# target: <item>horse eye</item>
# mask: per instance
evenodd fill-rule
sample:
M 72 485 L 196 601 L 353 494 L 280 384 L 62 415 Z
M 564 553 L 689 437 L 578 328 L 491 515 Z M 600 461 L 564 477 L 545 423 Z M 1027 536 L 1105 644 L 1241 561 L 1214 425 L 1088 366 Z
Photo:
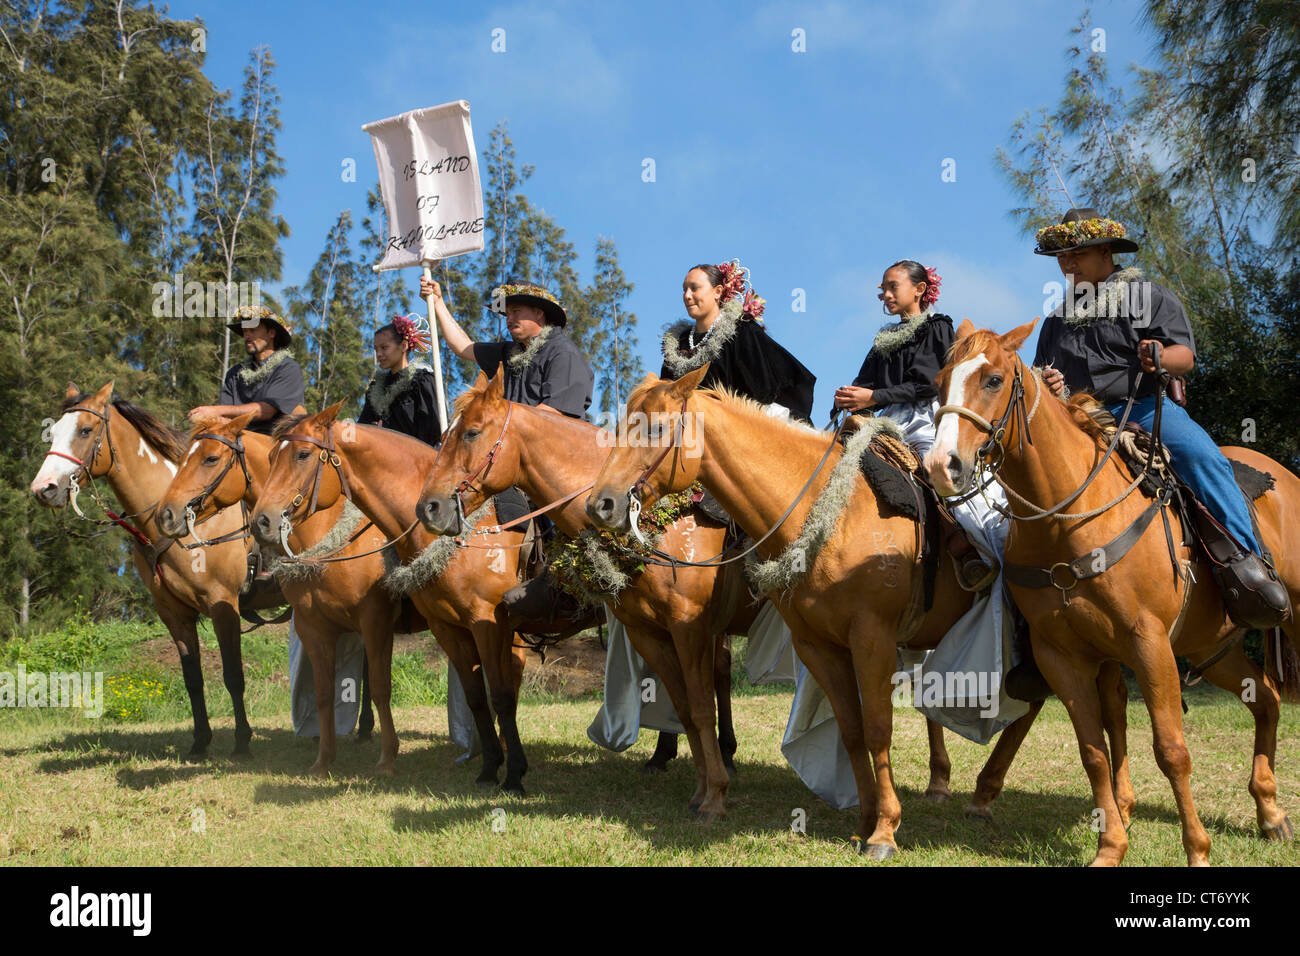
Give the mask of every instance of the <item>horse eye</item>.
M 481 429 L 472 428 L 466 430 L 463 434 L 463 439 L 466 441 L 472 441 L 478 438 L 481 434 Z
M 310 457 L 310 450 L 305 449 L 298 452 L 297 456 L 297 460 L 304 461 Z
M 80 429 L 79 433 L 80 437 L 86 437 L 90 435 L 92 430 L 91 426 L 85 426 Z
M 217 455 L 208 455 L 204 460 L 204 464 L 208 466 L 212 466 L 218 463 L 219 459 Z
M 991 390 L 995 390 L 1001 387 L 1003 383 L 1003 377 L 999 375 L 994 375 L 989 378 L 985 386 Z

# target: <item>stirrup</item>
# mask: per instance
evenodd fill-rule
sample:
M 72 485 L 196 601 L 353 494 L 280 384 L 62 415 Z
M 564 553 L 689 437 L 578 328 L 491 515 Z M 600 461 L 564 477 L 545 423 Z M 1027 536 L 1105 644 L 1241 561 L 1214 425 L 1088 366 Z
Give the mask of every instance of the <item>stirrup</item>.
M 997 577 L 998 569 L 989 565 L 979 558 L 975 551 L 957 567 L 957 580 L 959 585 L 963 590 L 974 593 L 982 591 L 992 586 Z

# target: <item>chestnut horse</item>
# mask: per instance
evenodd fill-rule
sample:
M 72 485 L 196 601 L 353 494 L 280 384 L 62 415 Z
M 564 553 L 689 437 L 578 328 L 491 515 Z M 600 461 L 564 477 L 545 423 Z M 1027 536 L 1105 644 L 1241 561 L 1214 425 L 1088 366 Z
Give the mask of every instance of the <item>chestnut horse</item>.
M 249 517 L 257 537 L 268 545 L 278 544 L 282 520 L 297 525 L 319 509 L 329 509 L 348 496 L 392 543 L 403 562 L 412 562 L 435 540 L 413 518 L 424 477 L 437 457 L 437 450 L 419 440 L 389 429 L 335 421 L 341 402 L 317 414 L 286 420 L 276 427 L 269 475 Z M 458 551 L 437 576 L 409 594 L 461 680 L 483 749 L 482 771 L 476 781 L 482 786 L 495 785 L 503 761 L 507 768 L 502 790 L 522 795 L 527 763 L 518 732 L 516 710 L 526 648 L 514 645 L 514 633 L 503 620 L 502 595 L 518 583 L 517 568 L 523 533 L 508 531 L 486 537 L 493 548 Z M 492 710 L 496 712 L 506 752 L 493 726 Z M 491 691 L 491 710 L 484 686 L 484 676 Z
M 247 539 L 238 536 L 193 553 L 176 546 L 161 548 L 165 539 L 157 527 L 155 506 L 175 474 L 186 447 L 184 434 L 165 425 L 139 406 L 112 398 L 113 381 L 90 396 L 69 384 L 60 417 L 53 427 L 51 447 L 30 489 L 39 504 L 60 509 L 72 501 L 81 485 L 103 478 L 126 513 L 118 521 L 137 538 L 132 558 L 177 649 L 194 721 L 193 742 L 186 759 L 203 757 L 213 737 L 205 704 L 197 623 L 200 615 L 211 618 L 221 653 L 224 683 L 231 697 L 235 722 L 235 755 L 247 756 L 252 732 L 246 716 L 240 630 L 240 590 L 246 575 Z M 213 539 L 237 532 L 242 521 L 237 510 L 216 515 L 204 525 L 202 534 Z
M 380 585 L 386 569 L 380 552 L 386 538 L 376 529 L 359 527 L 327 550 L 339 560 L 296 568 L 290 565 L 277 577 L 285 597 L 294 609 L 294 626 L 312 666 L 320 726 L 318 755 L 309 772 L 326 777 L 338 750 L 334 717 L 336 643 L 340 634 L 360 632 L 365 643 L 370 691 L 378 711 L 381 730 L 381 754 L 375 773 L 393 775 L 398 744 L 390 707 L 392 641 L 402 602 Z M 156 514 L 161 532 L 177 539 L 186 537 L 188 525 L 197 524 L 222 509 L 255 503 L 267 479 L 272 438 L 246 429 L 252 414 L 231 419 L 200 422 L 190 437 L 190 448 L 178 472 L 160 500 Z M 320 509 L 294 529 L 287 540 L 298 555 L 322 543 L 342 518 L 345 502 L 342 498 L 329 509 Z M 421 620 L 411 630 L 424 630 Z
M 1190 785 L 1191 760 L 1184 740 L 1176 653 L 1196 664 L 1210 662 L 1204 677 L 1245 700 L 1255 720 L 1254 757 L 1249 786 L 1262 836 L 1290 840 L 1294 830 L 1277 801 L 1273 766 L 1280 701 L 1277 682 L 1248 659 L 1207 566 L 1196 553 L 1167 539 L 1162 522 L 1151 520 L 1132 548 L 1086 574 L 1068 565 L 1080 556 L 1114 554 L 1103 550 L 1153 506 L 1141 495 L 1125 493 L 1132 479 L 1117 457 L 1100 462 L 1107 443 L 1082 409 L 1049 396 L 1016 353 L 1037 320 L 1001 335 L 962 322 L 949 361 L 937 380 L 944 400 L 937 437 L 926 463 L 936 489 L 951 496 L 971 486 L 987 455 L 1000 460 L 991 467 L 1011 497 L 1013 515 L 1030 518 L 1087 485 L 1064 513 L 1047 520 L 1015 520 L 1006 548 L 1006 564 L 1051 570 L 1054 586 L 1035 588 L 1012 584 L 1013 598 L 1030 623 L 1032 648 L 1039 668 L 1070 714 L 1097 809 L 1103 813 L 1094 865 L 1119 865 L 1129 845 L 1124 827 L 1105 823 L 1127 820 L 1127 810 L 1114 792 L 1111 767 L 1101 737 L 1105 706 L 1094 679 L 1105 662 L 1120 661 L 1134 671 L 1152 721 L 1156 761 L 1173 788 L 1189 865 L 1206 865 L 1211 842 L 1196 813 Z M 1300 589 L 1300 563 L 1286 546 L 1285 530 L 1300 522 L 1300 479 L 1269 458 L 1244 448 L 1223 448 L 1225 455 L 1275 476 L 1276 486 L 1254 502 L 1261 539 L 1271 550 L 1294 607 Z M 1294 663 L 1295 615 L 1284 626 L 1288 644 L 1281 660 L 1270 654 L 1271 669 Z M 1182 568 L 1171 566 L 1171 546 Z M 1094 481 L 1084 480 L 1100 464 Z
M 898 646 L 933 648 L 972 603 L 972 596 L 959 587 L 950 558 L 941 562 L 931 609 L 918 620 L 910 611 L 919 547 L 917 523 L 907 517 L 884 517 L 862 475 L 857 474 L 844 511 L 820 551 L 805 556 L 807 572 L 784 590 L 768 594 L 791 629 L 797 654 L 830 700 L 853 770 L 860 800 L 857 849 L 879 861 L 897 853 L 894 834 L 902 818 L 889 755 L 893 714 L 891 702 Z M 730 393 L 696 388 L 709 369 L 707 364 L 673 382 L 648 377 L 628 398 L 626 416 L 645 416 L 655 434 L 680 436 L 690 415 L 695 447 L 686 454 L 676 440 L 669 448 L 618 446 L 611 450 L 585 506 L 593 523 L 620 532 L 628 529 L 632 488 L 644 486 L 646 503 L 699 481 L 758 544 L 758 555 L 769 560 L 794 542 L 830 472 L 817 473 L 819 461 L 835 462 L 842 453 L 828 446 L 831 433 L 770 417 L 758 403 Z M 977 795 L 997 794 L 1010 762 L 1038 708 L 1034 708 L 1004 731 L 981 775 Z
M 625 626 L 633 646 L 662 680 L 687 735 L 697 772 L 697 787 L 689 805 L 705 821 L 724 816 L 730 765 L 736 747 L 730 707 L 730 656 L 726 646 L 727 634 L 747 631 L 756 615 L 737 564 L 723 569 L 648 565 L 611 604 L 614 614 Z M 416 511 L 427 530 L 442 534 L 464 534 L 460 514 L 474 512 L 484 501 L 514 485 L 540 506 L 569 497 L 568 502 L 546 513 L 563 533 L 575 537 L 585 526 L 585 492 L 609 450 L 600 444 L 601 429 L 584 421 L 505 400 L 500 371 L 490 380 L 481 372 L 474 386 L 457 399 L 453 424 L 443 438 L 443 449 L 427 480 Z M 688 513 L 666 531 L 658 547 L 682 559 L 715 554 L 723 549 L 725 530 L 718 522 L 701 523 Z M 662 766 L 665 753 L 676 752 L 676 735 L 663 734 L 648 767 Z M 736 575 L 731 601 L 717 585 L 722 574 Z M 458 485 L 473 473 L 475 480 L 460 492 L 460 509 L 454 497 Z M 490 448 L 494 454 L 488 467 L 481 467 Z M 719 730 L 715 733 L 715 696 Z

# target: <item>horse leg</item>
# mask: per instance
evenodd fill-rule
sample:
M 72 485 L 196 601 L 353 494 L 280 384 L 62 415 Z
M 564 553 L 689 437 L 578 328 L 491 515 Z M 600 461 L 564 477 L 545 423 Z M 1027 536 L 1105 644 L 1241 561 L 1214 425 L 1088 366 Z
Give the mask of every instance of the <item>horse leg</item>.
M 1034 639 L 1033 644 L 1034 658 L 1049 685 L 1066 707 L 1076 733 L 1081 759 L 1092 789 L 1094 805 L 1092 822 L 1098 833 L 1098 848 L 1091 866 L 1119 866 L 1129 846 L 1124 826 L 1113 825 L 1122 819 L 1114 794 L 1106 743 L 1101 722 L 1101 704 L 1098 692 L 1096 665 L 1068 659 L 1054 648 Z
M 363 653 L 361 700 L 356 739 L 357 744 L 367 742 L 371 739 L 375 720 L 372 704 L 372 693 L 370 677 L 369 656 L 368 648 Z M 390 639 L 390 660 L 391 658 L 391 637 Z M 363 632 L 363 642 L 365 637 Z
M 678 735 L 674 733 L 659 732 L 655 749 L 652 755 L 643 765 L 642 773 L 648 775 L 666 772 L 666 763 L 678 755 Z
M 736 773 L 734 758 L 737 747 L 734 729 L 731 698 L 732 682 L 732 655 L 728 636 L 724 633 L 719 635 L 715 652 L 714 683 L 718 720 L 718 740 L 723 764 L 729 776 L 734 778 Z
M 657 636 L 660 632 L 627 625 L 627 635 L 634 648 L 656 675 L 659 690 L 666 690 L 686 734 L 697 774 L 697 786 L 689 805 L 691 812 L 697 811 L 704 798 L 706 775 L 700 733 L 694 721 L 682 666 L 674 644 Z
M 338 633 L 332 629 L 328 631 L 308 614 L 297 613 L 294 625 L 312 670 L 319 727 L 318 752 L 316 760 L 307 772 L 318 777 L 327 777 L 337 753 L 337 740 L 334 716 L 335 692 L 335 655 Z
M 854 775 L 859 797 L 859 820 L 852 840 L 858 853 L 871 853 L 860 834 L 872 832 L 876 815 L 876 791 L 874 773 L 866 749 L 861 703 L 850 652 L 846 648 L 813 642 L 802 633 L 802 628 L 791 626 L 793 645 L 799 658 L 830 701 Z
M 452 636 L 444 637 L 435 631 L 435 637 L 456 672 L 466 696 L 466 701 L 473 715 L 482 750 L 482 764 L 481 771 L 475 782 L 480 787 L 496 787 L 497 773 L 504 760 L 504 754 L 494 726 L 482 675 L 479 668 L 480 660 L 471 634 L 463 628 L 439 623 L 439 629 L 445 628 Z M 426 614 L 426 620 L 431 620 L 430 615 Z
M 1110 743 L 1112 777 L 1117 804 L 1125 829 L 1129 827 L 1137 803 L 1130 779 L 1126 735 L 1126 712 L 1128 693 L 1120 664 L 1115 661 L 1107 661 L 1101 665 L 1098 678 L 1098 689 L 1102 711 L 1102 722 Z
M 375 769 L 377 775 L 391 775 L 395 773 L 395 760 L 399 747 L 391 707 L 391 662 L 393 646 L 393 625 L 385 606 L 362 616 L 361 626 L 365 649 L 362 718 L 369 716 L 372 725 L 374 717 L 370 707 L 372 692 L 374 706 L 377 710 L 381 731 L 381 755 Z
M 1003 788 L 1006 774 L 1026 736 L 1042 707 L 1044 701 L 1037 701 L 1030 704 L 1029 711 L 1004 729 L 1000 734 L 995 748 L 978 776 L 974 796 L 965 811 L 967 817 L 977 820 L 992 820 L 991 805 Z
M 234 756 L 248 756 L 252 732 L 245 710 L 245 682 L 241 651 L 240 619 L 236 610 L 228 604 L 215 609 L 211 619 L 218 639 L 222 663 L 224 684 L 231 698 L 235 724 L 235 746 L 233 752 Z
M 1274 763 L 1281 698 L 1273 681 L 1250 660 L 1239 641 L 1232 651 L 1205 672 L 1205 678 L 1242 700 L 1255 719 L 1254 754 L 1248 790 L 1256 803 L 1257 822 L 1261 837 L 1272 840 L 1290 840 L 1294 838 L 1294 831 L 1287 814 L 1276 802 L 1277 788 L 1274 772 Z M 1271 634 L 1265 634 L 1265 640 L 1273 640 Z
M 709 822 L 726 817 L 725 799 L 730 779 L 723 761 L 717 731 L 715 661 L 716 640 L 703 620 L 690 625 L 673 629 L 674 645 L 682 665 L 691 717 L 696 729 L 704 758 L 705 787 L 698 810 L 700 821 Z
M 946 747 L 942 726 L 936 722 L 927 718 L 926 722 L 930 757 L 930 779 L 925 792 L 926 799 L 936 802 L 946 802 L 952 795 L 949 788 L 951 767 L 951 762 Z
M 506 775 L 501 787 L 502 791 L 520 796 L 526 795 L 521 779 L 527 770 L 527 763 L 517 725 L 517 713 L 518 699 L 513 680 L 514 661 L 513 656 L 514 630 L 500 621 L 476 621 L 471 628 L 489 687 L 492 708 L 495 712 L 505 746 Z
M 212 733 L 206 709 L 203 678 L 200 662 L 200 646 L 196 626 L 197 618 L 192 614 L 183 616 L 159 606 L 159 612 L 177 648 L 185 686 L 190 702 L 193 720 L 193 739 L 191 748 L 186 755 L 186 760 L 198 760 L 203 758 L 212 739 Z
M 870 751 L 875 778 L 876 814 L 874 821 L 864 821 L 864 826 L 874 824 L 863 851 L 873 860 L 889 859 L 898 853 L 894 835 L 901 821 L 901 805 L 894 785 L 890 755 L 893 713 L 891 699 L 897 656 L 894 646 L 877 637 L 887 631 L 882 622 L 872 621 L 851 639 L 852 659 L 861 693 L 865 742 Z
M 1152 723 L 1156 762 L 1172 786 L 1182 826 L 1182 839 L 1189 866 L 1208 865 L 1210 840 L 1198 817 L 1190 787 L 1192 763 L 1183 735 L 1181 704 L 1181 684 L 1173 652 L 1160 626 L 1149 626 L 1143 630 L 1140 626 L 1135 635 L 1138 644 L 1139 656 L 1135 670 Z

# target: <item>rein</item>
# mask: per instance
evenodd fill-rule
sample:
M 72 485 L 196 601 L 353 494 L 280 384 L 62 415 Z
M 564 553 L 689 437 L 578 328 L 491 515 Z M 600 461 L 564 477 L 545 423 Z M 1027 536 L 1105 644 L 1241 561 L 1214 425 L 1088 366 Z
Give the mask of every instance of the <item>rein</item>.
M 187 529 L 196 542 L 192 545 L 180 544 L 186 550 L 228 542 L 238 539 L 242 541 L 251 535 L 248 517 L 248 509 L 242 495 L 239 501 L 243 525 L 233 531 L 214 539 L 204 541 L 196 530 L 196 512 L 205 506 L 237 461 L 243 473 L 247 488 L 252 484 L 246 461 L 242 437 L 237 437 L 232 441 L 218 434 L 207 432 L 194 436 L 193 443 L 206 439 L 214 440 L 230 448 L 233 452 L 216 478 L 186 504 L 185 515 Z
M 828 447 L 814 470 L 789 506 L 768 531 L 750 545 L 733 556 L 724 558 L 734 545 L 725 548 L 715 556 L 701 561 L 691 561 L 675 557 L 649 545 L 641 535 L 638 520 L 643 506 L 637 492 L 640 487 L 648 488 L 647 480 L 667 457 L 669 451 L 679 448 L 689 396 L 683 399 L 678 421 L 675 427 L 673 444 L 666 447 L 628 490 L 629 520 L 633 535 L 648 548 L 651 555 L 662 560 L 655 561 L 645 557 L 644 563 L 675 568 L 679 566 L 692 567 L 721 567 L 745 558 L 776 532 L 784 523 L 807 493 L 826 464 L 840 437 L 843 427 L 843 421 L 836 422 Z

